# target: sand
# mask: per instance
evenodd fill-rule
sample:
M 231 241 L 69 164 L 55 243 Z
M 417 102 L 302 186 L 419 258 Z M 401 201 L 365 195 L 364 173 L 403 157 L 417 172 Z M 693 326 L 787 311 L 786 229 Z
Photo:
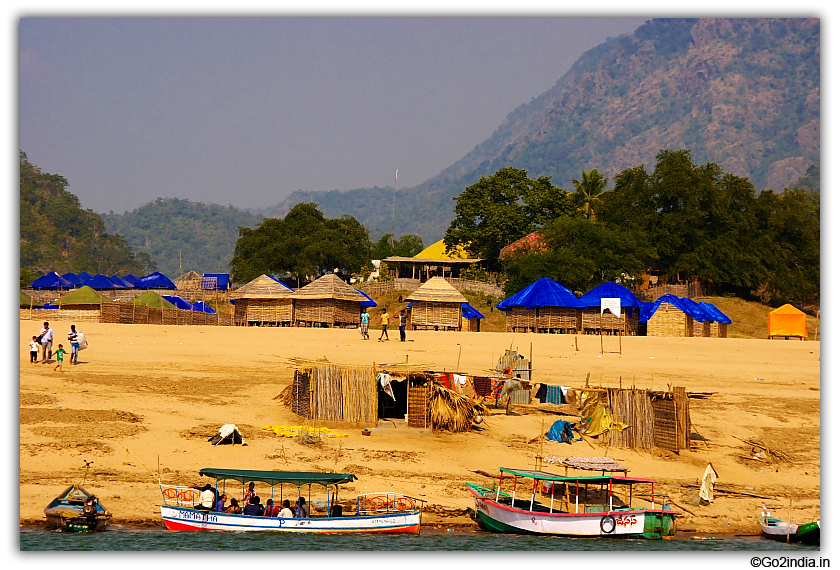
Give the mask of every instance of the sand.
M 64 372 L 53 372 L 53 365 L 29 364 L 28 339 L 40 330 L 39 321 L 20 321 L 20 523 L 41 524 L 44 506 L 69 484 L 82 481 L 84 460 L 93 461 L 84 484 L 114 513 L 114 523 L 160 525 L 158 471 L 164 484 L 199 484 L 198 470 L 205 467 L 281 470 L 354 472 L 360 479 L 342 490 L 343 500 L 365 492 L 396 491 L 428 500 L 424 522 L 436 525 L 474 525 L 468 513 L 473 504 L 464 482 L 493 483 L 477 470 L 496 475 L 499 467 L 533 468 L 540 446 L 530 442 L 557 419 L 574 420 L 571 407 L 547 404 L 513 405 L 510 416 L 495 408 L 477 431 L 459 434 L 379 427 L 369 436 L 362 436 L 364 425 L 321 423 L 349 436 L 309 445 L 262 430 L 261 426 L 301 424 L 301 419 L 273 398 L 293 381 L 288 358 L 324 358 L 343 365 L 407 362 L 453 371 L 459 359 L 462 373 L 486 374 L 507 347 L 534 354 L 534 380 L 582 388 L 588 373 L 591 385 L 635 387 L 667 390 L 669 386 L 685 386 L 689 392 L 714 392 L 708 399 L 690 399 L 694 431 L 705 440 L 678 455 L 660 448 L 649 451 L 605 447 L 597 442 L 543 443 L 543 455 L 591 457 L 609 455 L 627 466 L 631 476 L 657 478 L 657 492 L 668 494 L 677 511 L 680 531 L 703 533 L 757 534 L 762 498 L 719 493 L 711 506 L 691 506 L 683 498 L 711 462 L 719 475 L 718 486 L 779 499 L 765 502 L 786 519 L 791 503 L 793 520 L 803 522 L 820 517 L 820 344 L 816 342 L 733 339 L 624 337 L 619 345 L 618 337 L 604 337 L 604 355 L 599 337 L 497 333 L 409 332 L 410 343 L 391 342 L 363 341 L 356 330 L 81 324 L 90 344 L 76 367 L 65 363 Z M 793 457 L 792 464 L 775 464 L 745 459 L 750 448 L 738 439 L 757 438 Z M 248 445 L 213 446 L 206 441 L 225 423 L 237 424 Z M 52 322 L 58 345 L 69 329 L 70 322 Z M 562 467 L 544 467 L 562 475 Z

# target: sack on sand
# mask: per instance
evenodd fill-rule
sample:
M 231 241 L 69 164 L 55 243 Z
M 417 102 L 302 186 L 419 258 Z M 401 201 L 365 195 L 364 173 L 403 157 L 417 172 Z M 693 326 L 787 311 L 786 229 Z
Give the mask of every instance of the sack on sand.
M 82 331 L 77 331 L 77 341 L 79 345 L 79 350 L 87 349 L 88 345 L 85 335 Z

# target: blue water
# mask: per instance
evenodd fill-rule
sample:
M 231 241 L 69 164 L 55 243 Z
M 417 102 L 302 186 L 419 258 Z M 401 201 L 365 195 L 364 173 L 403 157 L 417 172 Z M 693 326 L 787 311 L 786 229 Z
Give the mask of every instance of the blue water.
M 291 536 L 274 532 L 249 532 L 233 533 L 211 532 L 175 532 L 163 530 L 109 530 L 98 533 L 66 533 L 36 529 L 20 529 L 20 551 L 74 550 L 119 551 L 356 551 L 640 551 L 774 551 L 795 556 L 817 551 L 818 547 L 799 545 L 788 545 L 755 537 L 715 537 L 711 540 L 697 540 L 687 536 L 671 540 L 634 540 L 582 539 L 541 536 L 502 535 L 484 532 L 450 532 L 432 531 L 414 535 L 333 535 L 319 534 Z

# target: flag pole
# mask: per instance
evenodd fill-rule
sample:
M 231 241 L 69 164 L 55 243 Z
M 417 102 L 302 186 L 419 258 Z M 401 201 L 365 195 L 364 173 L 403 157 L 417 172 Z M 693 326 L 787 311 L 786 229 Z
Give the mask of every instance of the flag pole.
M 392 224 L 392 232 L 391 245 L 393 250 L 395 239 L 395 219 L 396 201 L 396 197 L 398 174 L 398 168 L 395 174 L 394 197 L 393 203 Z

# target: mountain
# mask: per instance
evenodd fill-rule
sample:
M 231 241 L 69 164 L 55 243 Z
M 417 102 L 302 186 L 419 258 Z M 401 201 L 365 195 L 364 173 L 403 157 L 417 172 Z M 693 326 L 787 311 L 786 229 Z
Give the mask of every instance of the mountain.
M 264 216 L 240 210 L 232 206 L 224 206 L 173 198 L 159 198 L 132 211 L 121 214 L 110 213 L 101 215 L 109 231 L 124 236 L 128 244 L 135 248 L 147 251 L 155 261 L 160 271 L 174 278 L 192 270 L 202 273 L 229 273 L 228 264 L 233 255 L 234 248 L 239 235 L 238 227 L 243 226 L 254 228 L 262 222 Z
M 453 217 L 453 199 L 468 186 L 506 166 L 528 170 L 529 177 L 551 176 L 554 184 L 568 189 L 581 171 L 596 168 L 611 178 L 623 169 L 640 164 L 652 165 L 660 149 L 691 149 L 696 163 L 716 162 L 728 172 L 749 178 L 757 188 L 780 191 L 794 184 L 820 164 L 820 19 L 659 19 L 649 21 L 630 34 L 610 39 L 585 53 L 555 85 L 540 96 L 512 111 L 494 133 L 460 160 L 417 187 L 397 190 L 396 234 L 417 233 L 429 244 L 441 238 Z M 349 213 L 367 225 L 373 238 L 391 230 L 393 188 L 372 188 L 345 191 L 317 192 L 296 191 L 281 203 L 262 211 L 265 215 L 282 216 L 296 203 L 315 201 L 329 218 Z
M 109 235 L 101 218 L 96 212 L 81 207 L 78 197 L 66 189 L 70 183 L 60 175 L 45 173 L 37 166 L 29 162 L 26 153 L 20 150 L 20 285 L 25 286 L 44 273 L 55 271 L 61 274 L 71 271 L 77 273 L 85 271 L 110 275 L 131 272 L 143 274 L 156 269 L 146 253 L 135 254 L 120 235 Z

